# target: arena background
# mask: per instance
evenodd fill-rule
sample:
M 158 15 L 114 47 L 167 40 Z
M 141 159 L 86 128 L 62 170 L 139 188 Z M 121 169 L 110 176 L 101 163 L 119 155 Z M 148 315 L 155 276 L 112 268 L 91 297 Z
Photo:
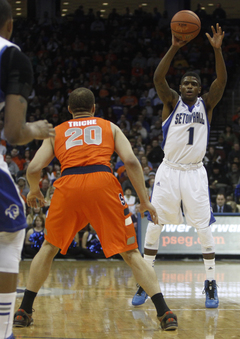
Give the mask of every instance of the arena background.
M 125 11 L 126 7 L 129 7 L 131 13 L 133 11 L 139 6 L 146 8 L 146 11 L 151 12 L 155 6 L 161 13 L 165 10 L 167 10 L 170 18 L 178 11 L 182 9 L 189 9 L 195 11 L 199 2 L 204 7 L 207 14 L 210 15 L 213 11 L 219 1 L 213 0 L 205 0 L 201 1 L 195 0 L 153 0 L 143 1 L 133 0 L 130 2 L 127 0 L 105 0 L 81 0 L 83 1 L 71 0 L 66 1 L 62 0 L 15 0 L 10 0 L 11 5 L 12 3 L 14 17 L 35 17 L 42 18 L 44 11 L 48 12 L 50 16 L 59 11 L 62 16 L 73 14 L 80 5 L 86 10 L 92 8 L 96 11 L 101 11 L 102 17 L 106 18 L 112 10 L 112 8 L 116 8 L 117 12 L 122 15 Z M 221 0 L 221 5 L 227 13 L 228 19 L 240 18 L 240 2 L 237 0 Z

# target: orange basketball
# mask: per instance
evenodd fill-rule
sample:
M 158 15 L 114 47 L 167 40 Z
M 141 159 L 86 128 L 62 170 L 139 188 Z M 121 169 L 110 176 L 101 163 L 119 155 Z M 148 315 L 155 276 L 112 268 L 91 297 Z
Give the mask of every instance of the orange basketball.
M 180 40 L 189 41 L 193 39 L 199 34 L 201 27 L 201 22 L 198 16 L 193 12 L 189 10 L 184 10 L 177 12 L 173 17 L 171 21 L 171 30 L 175 37 L 176 37 Z

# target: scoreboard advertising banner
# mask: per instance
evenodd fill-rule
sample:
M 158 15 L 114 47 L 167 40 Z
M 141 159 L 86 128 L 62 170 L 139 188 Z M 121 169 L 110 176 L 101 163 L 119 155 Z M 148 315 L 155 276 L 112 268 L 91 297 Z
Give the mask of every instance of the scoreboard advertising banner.
M 179 225 L 167 224 L 164 227 L 160 237 L 160 243 L 159 245 L 158 254 L 201 254 L 201 247 L 199 238 L 195 228 L 184 223 Z M 215 243 L 216 254 L 240 255 L 240 215 L 227 214 L 217 215 L 214 215 L 216 220 L 217 221 L 210 226 L 211 227 Z M 143 255 L 144 247 L 144 240 L 148 221 L 146 217 L 143 218 L 139 217 L 138 221 L 138 238 L 139 250 Z

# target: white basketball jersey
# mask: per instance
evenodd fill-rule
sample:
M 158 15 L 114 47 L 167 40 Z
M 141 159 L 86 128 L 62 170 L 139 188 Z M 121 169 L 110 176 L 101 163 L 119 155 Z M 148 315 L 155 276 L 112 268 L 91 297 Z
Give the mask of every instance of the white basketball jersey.
M 174 163 L 185 164 L 194 164 L 202 161 L 206 151 L 210 128 L 205 105 L 201 97 L 199 97 L 194 105 L 190 107 L 182 101 L 180 96 L 179 100 L 175 108 L 168 118 L 162 123 L 163 137 L 162 148 L 164 152 L 165 158 L 167 160 Z

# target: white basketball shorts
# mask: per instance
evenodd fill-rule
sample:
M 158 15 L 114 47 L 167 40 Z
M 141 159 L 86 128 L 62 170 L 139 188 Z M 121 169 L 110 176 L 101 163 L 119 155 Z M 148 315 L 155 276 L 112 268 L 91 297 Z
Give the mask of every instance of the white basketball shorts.
M 151 200 L 157 211 L 159 220 L 159 224 L 175 224 L 177 225 L 183 223 L 183 212 L 188 225 L 198 228 L 204 228 L 211 224 L 215 221 L 211 209 L 207 174 L 205 169 L 202 165 L 198 166 L 192 166 L 176 167 L 169 166 L 166 162 L 162 162 L 158 169 L 156 174 L 153 192 Z

